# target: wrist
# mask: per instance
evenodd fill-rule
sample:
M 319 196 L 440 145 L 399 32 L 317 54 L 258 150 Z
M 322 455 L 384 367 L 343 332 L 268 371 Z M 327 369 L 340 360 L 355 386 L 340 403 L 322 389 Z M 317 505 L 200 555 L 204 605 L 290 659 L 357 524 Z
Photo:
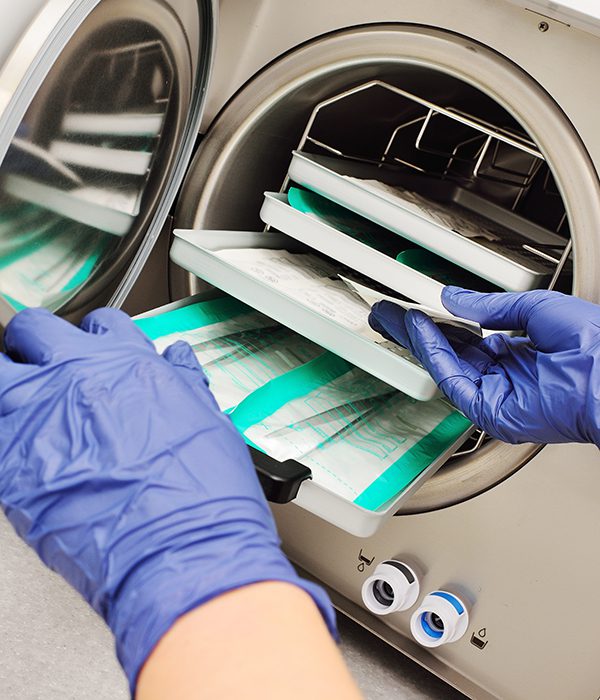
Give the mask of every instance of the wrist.
M 226 520 L 221 512 L 210 518 L 212 525 L 190 533 L 190 517 L 186 513 L 186 531 L 171 539 L 167 548 L 153 548 L 153 553 L 143 552 L 140 562 L 133 562 L 126 579 L 120 582 L 105 617 L 115 636 L 118 655 L 133 692 L 141 667 L 160 640 L 181 616 L 225 593 L 253 584 L 269 581 L 286 582 L 299 587 L 310 595 L 319 609 L 331 633 L 336 637 L 334 613 L 328 598 L 319 587 L 300 578 L 283 553 L 270 514 L 266 520 L 260 504 L 250 501 L 226 505 L 229 515 Z
M 243 587 L 223 595 L 181 617 L 162 638 L 142 668 L 136 688 L 137 700 L 160 700 L 173 695 L 173 688 L 177 687 L 181 698 L 197 698 L 200 687 L 205 698 L 234 698 L 260 695 L 267 688 L 269 697 L 302 700 L 307 698 L 358 697 L 344 684 L 343 677 L 350 679 L 312 598 L 295 585 L 269 581 Z M 306 668 L 319 669 L 314 673 L 306 673 Z

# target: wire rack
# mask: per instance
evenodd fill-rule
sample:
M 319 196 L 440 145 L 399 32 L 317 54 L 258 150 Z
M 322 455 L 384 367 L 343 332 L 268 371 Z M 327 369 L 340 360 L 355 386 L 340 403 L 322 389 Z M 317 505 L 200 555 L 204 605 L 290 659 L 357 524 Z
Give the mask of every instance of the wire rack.
M 309 150 L 375 165 L 384 173 L 390 168 L 441 181 L 449 181 L 463 187 L 482 190 L 508 210 L 521 215 L 525 203 L 535 195 L 539 207 L 555 211 L 553 223 L 545 222 L 545 228 L 561 235 L 564 240 L 559 244 L 546 245 L 535 242 L 524 244 L 524 248 L 556 266 L 548 288 L 555 287 L 571 256 L 572 246 L 567 217 L 558 188 L 543 154 L 529 137 L 511 126 L 498 126 L 454 106 L 435 103 L 380 80 L 373 80 L 344 91 L 317 104 L 311 114 L 298 146 L 299 151 Z M 489 438 L 483 431 L 477 430 L 451 459 L 470 456 L 479 451 Z M 384 99 L 386 110 L 385 118 L 377 119 L 376 108 Z M 281 188 L 282 192 L 287 190 L 290 181 L 287 177 Z M 345 102 L 348 110 L 340 110 Z
M 453 106 L 437 104 L 380 80 L 372 80 L 337 94 L 319 103 L 314 107 L 298 146 L 299 151 L 310 147 L 341 158 L 366 162 L 385 169 L 394 168 L 442 180 L 448 180 L 473 189 L 479 187 L 495 188 L 495 196 L 500 198 L 505 208 L 517 212 L 534 190 L 540 190 L 537 196 L 549 202 L 558 210 L 553 223 L 544 222 L 544 228 L 568 235 L 568 223 L 560 195 L 544 156 L 534 142 L 525 134 L 510 126 L 498 126 Z M 384 119 L 378 120 L 373 103 L 384 104 L 386 115 Z M 340 108 L 345 103 L 350 107 L 342 121 Z

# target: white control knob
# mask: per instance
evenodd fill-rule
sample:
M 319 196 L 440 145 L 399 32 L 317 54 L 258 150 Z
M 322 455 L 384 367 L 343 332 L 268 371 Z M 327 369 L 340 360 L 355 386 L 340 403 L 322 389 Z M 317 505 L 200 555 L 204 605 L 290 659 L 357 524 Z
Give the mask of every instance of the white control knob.
M 362 589 L 362 598 L 365 605 L 370 612 L 379 615 L 384 615 L 409 609 L 416 603 L 420 590 L 418 578 L 412 568 L 402 562 L 389 560 L 378 564 L 373 574 L 364 583 Z
M 426 596 L 419 607 L 411 617 L 411 632 L 418 643 L 426 647 L 436 647 L 456 641 L 464 635 L 469 623 L 469 616 L 467 608 L 463 601 L 454 594 L 444 591 L 434 591 Z

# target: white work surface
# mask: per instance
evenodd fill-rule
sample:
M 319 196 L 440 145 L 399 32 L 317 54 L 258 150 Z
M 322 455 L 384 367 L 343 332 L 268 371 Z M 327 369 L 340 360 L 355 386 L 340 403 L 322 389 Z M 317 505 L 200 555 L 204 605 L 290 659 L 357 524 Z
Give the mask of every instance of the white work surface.
M 46 570 L 35 554 L 18 539 L 4 517 L 0 514 L 0 699 L 5 700 L 126 700 L 128 695 L 126 682 L 114 655 L 112 636 L 99 617 L 94 614 L 77 594 L 56 575 Z M 463 696 L 344 617 L 340 622 L 343 653 L 367 700 L 460 700 Z

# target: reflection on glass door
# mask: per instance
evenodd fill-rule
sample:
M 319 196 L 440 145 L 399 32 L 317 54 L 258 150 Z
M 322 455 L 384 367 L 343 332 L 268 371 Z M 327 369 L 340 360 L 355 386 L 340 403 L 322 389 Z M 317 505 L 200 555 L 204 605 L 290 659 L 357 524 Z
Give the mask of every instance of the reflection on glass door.
M 0 293 L 15 310 L 28 306 L 45 306 L 53 310 L 61 308 L 91 279 L 112 266 L 135 236 L 139 237 L 159 185 L 173 142 L 177 109 L 178 75 L 165 42 L 156 28 L 143 21 L 120 22 L 94 29 L 92 12 L 91 25 L 79 47 L 55 65 L 24 118 L 0 169 Z

